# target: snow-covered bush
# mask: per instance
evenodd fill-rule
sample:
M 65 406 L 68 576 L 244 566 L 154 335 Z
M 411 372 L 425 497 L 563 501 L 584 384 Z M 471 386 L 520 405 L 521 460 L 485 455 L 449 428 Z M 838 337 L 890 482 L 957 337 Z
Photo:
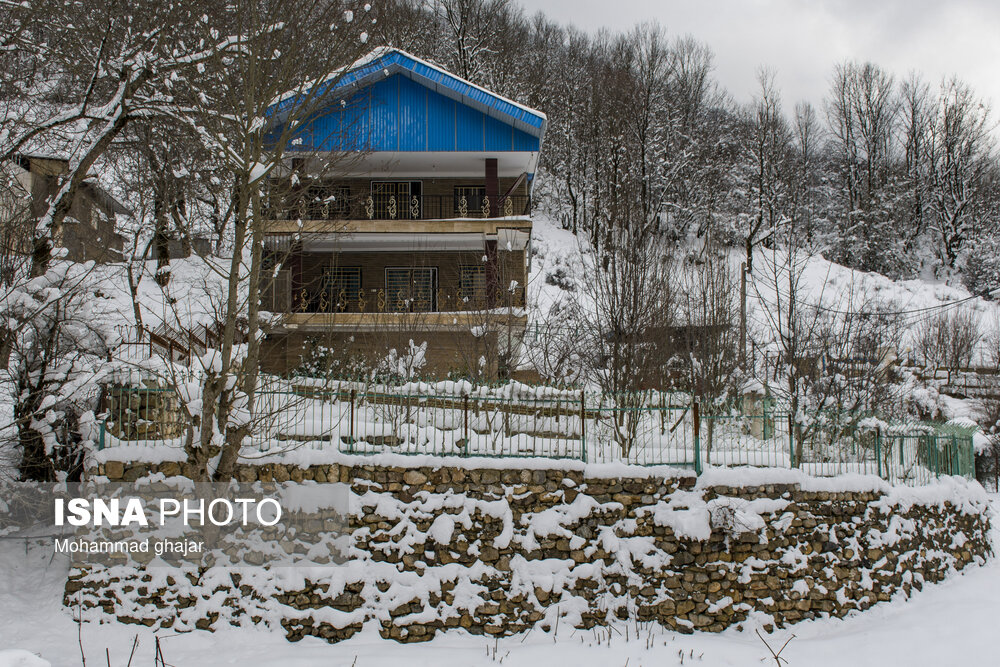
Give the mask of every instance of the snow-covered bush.
M 339 378 L 360 379 L 369 377 L 373 370 L 367 358 L 354 347 L 355 339 L 353 335 L 347 338 L 347 344 L 339 346 L 328 345 L 318 338 L 313 338 L 306 341 L 306 349 L 301 362 L 295 370 L 294 375 L 316 378 Z
M 966 259 L 962 278 L 964 284 L 972 293 L 987 299 L 996 298 L 1000 293 L 1000 235 L 994 235 L 983 237 L 970 246 Z
M 391 382 L 404 382 L 414 379 L 427 363 L 426 358 L 427 342 L 425 341 L 418 345 L 414 343 L 413 339 L 409 339 L 407 348 L 401 353 L 394 348 L 381 360 L 377 367 L 376 372 L 381 380 Z
M 3 300 L 2 311 L 8 324 L 11 349 L 8 369 L 13 397 L 16 448 L 20 456 L 19 471 L 22 479 L 49 480 L 80 474 L 87 441 L 92 439 L 94 415 L 99 403 L 99 384 L 106 372 L 107 332 L 100 327 L 101 319 L 94 316 L 102 297 L 89 288 L 86 279 L 93 265 L 56 262 L 44 274 L 13 287 Z

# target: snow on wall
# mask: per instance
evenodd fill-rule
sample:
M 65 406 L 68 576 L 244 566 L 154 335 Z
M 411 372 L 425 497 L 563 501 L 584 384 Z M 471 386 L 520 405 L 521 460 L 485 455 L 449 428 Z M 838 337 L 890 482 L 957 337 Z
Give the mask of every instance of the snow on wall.
M 985 558 L 990 552 L 988 502 L 980 485 L 949 477 L 925 487 L 898 489 L 866 476 L 815 481 L 793 471 L 714 470 L 697 480 L 665 470 L 635 475 L 590 476 L 588 469 L 515 469 L 393 466 L 382 462 L 350 462 L 301 468 L 274 463 L 252 468 L 257 480 L 308 479 L 352 484 L 350 561 L 339 567 L 231 571 L 215 567 L 181 576 L 169 570 L 131 571 L 119 568 L 71 571 L 65 602 L 124 620 L 180 630 L 263 623 L 283 630 L 291 640 L 312 634 L 336 642 L 373 623 L 386 638 L 419 642 L 451 627 L 478 634 L 507 635 L 533 628 L 548 631 L 560 623 L 587 628 L 619 618 L 654 620 L 677 631 L 717 631 L 752 619 L 779 626 L 823 615 L 842 616 L 914 590 Z

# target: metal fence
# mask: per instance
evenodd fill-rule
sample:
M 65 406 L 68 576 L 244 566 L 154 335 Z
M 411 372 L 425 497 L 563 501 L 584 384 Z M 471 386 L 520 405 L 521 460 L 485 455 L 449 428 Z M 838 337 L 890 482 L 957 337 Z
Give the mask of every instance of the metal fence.
M 477 388 L 462 382 L 428 384 L 414 383 L 401 387 L 364 383 L 341 382 L 329 387 L 271 383 L 255 397 L 251 450 L 258 455 L 280 454 L 302 449 L 334 450 L 359 455 L 383 453 L 472 457 L 538 457 L 600 463 L 687 466 L 699 473 L 708 466 L 797 467 L 817 477 L 853 473 L 876 474 L 892 483 L 921 484 L 940 474 L 975 476 L 972 434 L 938 424 L 913 423 L 864 427 L 856 417 L 848 425 L 832 419 L 817 420 L 807 429 L 795 424 L 788 414 L 765 403 L 755 412 L 715 409 L 709 414 L 687 395 L 653 392 L 616 397 L 571 390 L 513 385 Z M 101 429 L 99 448 L 123 444 L 180 447 L 190 427 L 173 389 L 166 387 L 114 387 L 109 393 Z

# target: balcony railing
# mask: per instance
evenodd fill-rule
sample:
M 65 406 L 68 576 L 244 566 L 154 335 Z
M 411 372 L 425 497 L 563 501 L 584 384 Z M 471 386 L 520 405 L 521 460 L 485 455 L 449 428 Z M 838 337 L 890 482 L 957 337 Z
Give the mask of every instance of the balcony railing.
M 470 218 L 476 219 L 530 215 L 531 196 L 517 195 L 500 196 L 493 199 L 487 196 L 417 195 L 394 195 L 374 194 L 357 197 L 331 196 L 303 197 L 271 207 L 268 216 L 274 220 L 433 220 Z
M 479 311 L 501 308 L 523 308 L 525 303 L 525 291 L 523 287 L 499 290 L 491 296 L 483 290 L 448 292 L 442 290 L 409 292 L 389 291 L 382 289 L 364 289 L 351 291 L 305 287 L 294 290 L 285 285 L 276 284 L 262 292 L 262 309 L 277 313 L 418 313 Z

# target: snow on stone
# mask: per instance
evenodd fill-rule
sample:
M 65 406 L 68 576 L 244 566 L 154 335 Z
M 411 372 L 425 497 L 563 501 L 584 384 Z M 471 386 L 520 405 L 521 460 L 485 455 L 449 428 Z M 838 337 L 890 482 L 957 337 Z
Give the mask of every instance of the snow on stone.
M 51 663 L 30 652 L 19 649 L 0 649 L 0 667 L 51 667 Z

